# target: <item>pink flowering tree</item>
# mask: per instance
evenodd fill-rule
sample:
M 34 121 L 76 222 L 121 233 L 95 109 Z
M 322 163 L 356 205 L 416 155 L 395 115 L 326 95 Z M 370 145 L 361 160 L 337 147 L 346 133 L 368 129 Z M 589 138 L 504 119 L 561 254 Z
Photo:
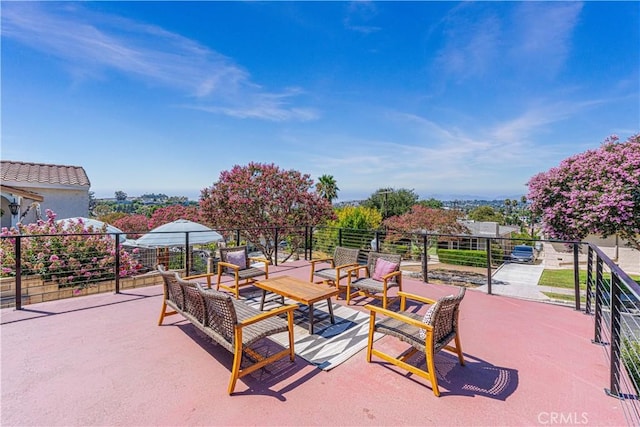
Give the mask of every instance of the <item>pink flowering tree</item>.
M 531 202 L 531 211 L 542 220 L 545 230 L 551 237 L 566 240 L 581 240 L 591 233 L 604 237 L 616 234 L 631 243 L 636 249 L 640 249 L 640 134 L 628 138 L 623 144 L 615 135 L 607 138 L 600 148 L 582 153 L 563 160 L 559 166 L 534 176 L 528 181 L 529 192 L 527 197 Z
M 178 204 L 156 209 L 149 220 L 149 229 L 153 229 L 157 227 L 174 221 L 180 219 L 196 222 L 200 222 L 201 220 L 199 207 L 195 206 L 185 206 Z
M 115 275 L 116 240 L 108 235 L 91 235 L 91 233 L 106 232 L 106 227 L 101 230 L 85 225 L 81 219 L 70 221 L 63 225 L 55 222 L 56 215 L 50 210 L 46 211 L 47 220 L 25 225 L 19 224 L 17 228 L 3 228 L 0 235 L 7 238 L 0 239 L 0 257 L 2 264 L 1 276 L 15 276 L 15 250 L 16 236 L 21 235 L 21 266 L 23 275 L 39 275 L 45 280 L 56 281 L 61 287 L 70 286 L 82 288 L 99 281 L 113 279 Z M 139 266 L 133 255 L 120 248 L 120 277 L 132 275 L 138 270 Z
M 294 170 L 284 170 L 273 164 L 251 163 L 245 166 L 235 166 L 229 171 L 223 171 L 220 175 L 219 180 L 210 187 L 202 190 L 200 204 L 202 218 L 207 224 L 217 229 L 240 229 L 244 239 L 254 244 L 268 259 L 272 258 L 276 238 L 274 228 L 279 228 L 278 239 L 288 239 L 292 251 L 297 249 L 302 243 L 303 230 L 296 227 L 315 225 L 334 218 L 331 203 L 313 190 L 313 181 L 308 174 L 303 174 Z
M 118 228 L 127 234 L 127 238 L 132 239 L 137 239 L 143 234 L 150 230 L 149 225 L 149 219 L 145 215 L 139 214 L 133 214 L 129 215 L 125 215 L 119 218 L 113 222 L 113 226 Z

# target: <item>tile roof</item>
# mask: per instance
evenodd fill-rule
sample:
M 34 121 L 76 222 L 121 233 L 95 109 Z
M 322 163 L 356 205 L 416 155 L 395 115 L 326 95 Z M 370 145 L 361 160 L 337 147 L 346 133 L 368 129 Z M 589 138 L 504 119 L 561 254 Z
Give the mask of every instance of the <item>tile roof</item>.
M 0 160 L 1 180 L 4 182 L 54 184 L 86 186 L 90 186 L 90 182 L 84 169 L 79 166 L 57 165 L 51 164 L 20 162 L 16 161 Z

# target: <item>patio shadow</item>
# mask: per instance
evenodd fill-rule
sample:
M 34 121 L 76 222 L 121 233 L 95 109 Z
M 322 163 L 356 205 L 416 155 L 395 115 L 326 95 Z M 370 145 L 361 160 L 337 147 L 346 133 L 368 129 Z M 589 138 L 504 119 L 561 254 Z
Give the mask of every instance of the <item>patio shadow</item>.
M 288 358 L 283 358 L 239 379 L 233 395 L 261 395 L 270 396 L 282 401 L 286 401 L 285 393 L 292 390 L 298 385 L 309 380 L 322 371 L 314 368 L 299 378 L 299 374 L 306 369 L 313 366 L 301 357 L 296 355 L 295 362 L 290 362 Z M 233 359 L 233 355 L 196 328 L 192 324 L 185 322 L 168 323 L 164 326 L 177 326 L 188 336 L 228 370 L 230 376 Z M 273 341 L 265 338 L 252 347 L 258 353 L 266 357 L 285 348 Z M 245 362 L 243 358 L 243 367 Z
M 443 351 L 435 355 L 436 372 L 442 397 L 449 395 L 474 397 L 479 396 L 504 401 L 515 392 L 518 386 L 519 379 L 517 370 L 493 365 L 483 360 L 464 353 L 465 363 L 464 367 L 459 364 L 457 356 Z M 406 361 L 410 364 L 424 369 L 426 365 L 425 353 L 417 353 Z M 409 372 L 401 371 L 404 376 L 423 385 L 430 390 L 432 384 Z M 377 363 L 396 371 L 394 366 L 383 361 L 378 360 L 374 357 L 371 363 Z

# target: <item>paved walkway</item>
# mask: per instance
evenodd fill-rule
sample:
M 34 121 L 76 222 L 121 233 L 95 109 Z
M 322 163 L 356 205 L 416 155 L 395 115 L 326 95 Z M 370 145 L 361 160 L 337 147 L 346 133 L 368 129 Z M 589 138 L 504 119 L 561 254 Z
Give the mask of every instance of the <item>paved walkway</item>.
M 533 264 L 504 263 L 493 275 L 492 280 L 492 293 L 494 294 L 514 297 L 533 300 L 550 301 L 551 299 L 541 292 L 546 287 L 537 286 L 544 269 L 544 264 Z M 486 293 L 488 292 L 488 285 L 483 285 L 474 289 Z M 557 288 L 551 288 L 555 293 Z

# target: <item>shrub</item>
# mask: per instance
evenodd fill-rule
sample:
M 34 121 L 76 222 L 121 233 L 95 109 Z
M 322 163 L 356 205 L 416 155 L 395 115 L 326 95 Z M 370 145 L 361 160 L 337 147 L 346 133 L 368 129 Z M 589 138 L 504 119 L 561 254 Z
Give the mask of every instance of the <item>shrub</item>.
M 23 275 L 39 275 L 45 280 L 55 281 L 62 287 L 74 286 L 82 288 L 96 282 L 115 278 L 116 241 L 108 235 L 92 235 L 88 233 L 99 233 L 107 230 L 94 230 L 92 226 L 87 226 L 80 220 L 70 221 L 64 226 L 55 222 L 56 215 L 50 210 L 46 210 L 47 221 L 40 220 L 36 223 L 25 225 L 19 224 L 17 228 L 2 228 L 0 243 L 0 257 L 2 261 L 1 277 L 15 276 L 15 238 L 10 237 L 20 235 L 30 237 L 21 237 L 21 266 Z M 120 277 L 132 275 L 139 269 L 139 265 L 130 254 L 120 247 Z
M 636 340 L 623 339 L 622 343 L 621 354 L 623 363 L 633 383 L 636 393 L 640 393 L 640 343 Z
M 487 252 L 479 250 L 462 250 L 442 249 L 438 249 L 437 254 L 440 262 L 448 264 L 459 265 L 464 265 L 478 267 L 487 267 Z M 503 250 L 497 245 L 492 245 L 492 264 L 501 263 L 503 258 Z

